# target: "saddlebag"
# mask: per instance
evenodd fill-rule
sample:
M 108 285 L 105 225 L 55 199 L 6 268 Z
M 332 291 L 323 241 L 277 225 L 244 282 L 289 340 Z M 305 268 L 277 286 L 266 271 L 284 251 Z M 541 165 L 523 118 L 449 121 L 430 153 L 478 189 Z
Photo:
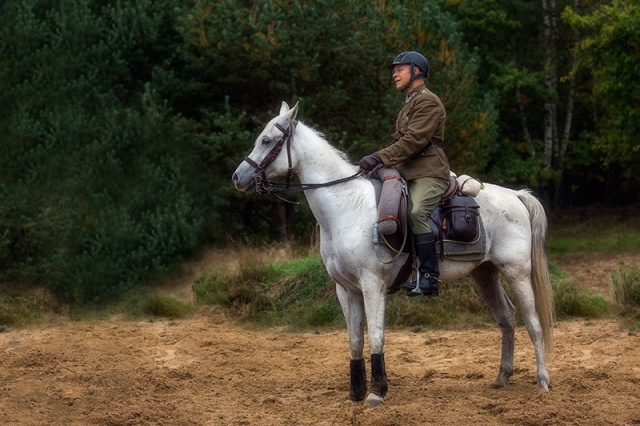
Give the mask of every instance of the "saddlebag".
M 473 197 L 458 195 L 446 200 L 441 203 L 442 223 L 441 227 L 444 234 L 451 240 L 463 242 L 472 242 L 476 240 L 478 236 L 478 224 L 479 206 Z

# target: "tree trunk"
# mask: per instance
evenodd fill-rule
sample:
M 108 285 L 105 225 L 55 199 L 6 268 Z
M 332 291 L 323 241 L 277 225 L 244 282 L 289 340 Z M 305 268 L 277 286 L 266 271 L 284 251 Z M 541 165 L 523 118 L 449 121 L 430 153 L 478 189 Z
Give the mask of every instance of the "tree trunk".
M 527 119 L 524 108 L 521 98 L 520 88 L 516 86 L 516 101 L 518 108 L 522 129 L 524 139 L 528 147 L 532 147 L 533 146 L 529 130 L 528 129 L 528 124 Z
M 542 0 L 543 16 L 544 72 L 544 77 L 545 87 L 547 91 L 545 98 L 544 133 L 544 142 L 545 170 L 551 170 L 554 165 L 554 158 L 558 157 L 559 153 L 557 123 L 557 52 L 556 41 L 557 37 L 556 14 L 556 5 L 555 0 Z
M 571 69 L 569 77 L 569 91 L 567 100 L 566 115 L 560 148 L 560 153 L 559 164 L 562 168 L 564 157 L 571 134 L 572 122 L 574 106 L 575 90 L 575 73 L 577 72 L 578 56 L 578 49 L 577 47 L 579 36 L 577 29 L 573 29 L 573 47 Z M 578 12 L 579 4 L 579 0 L 574 0 L 574 11 Z
M 554 200 L 554 206 L 560 207 L 562 199 L 562 172 L 564 169 L 564 158 L 569 140 L 571 136 L 572 123 L 574 107 L 575 93 L 575 75 L 577 70 L 578 56 L 577 44 L 579 35 L 577 29 L 573 29 L 573 42 L 571 60 L 571 67 L 568 80 L 569 86 L 566 103 L 566 113 L 563 131 L 559 143 L 559 147 L 552 163 L 554 168 L 560 172 L 555 181 Z M 578 12 L 578 4 L 579 0 L 574 0 L 574 10 Z

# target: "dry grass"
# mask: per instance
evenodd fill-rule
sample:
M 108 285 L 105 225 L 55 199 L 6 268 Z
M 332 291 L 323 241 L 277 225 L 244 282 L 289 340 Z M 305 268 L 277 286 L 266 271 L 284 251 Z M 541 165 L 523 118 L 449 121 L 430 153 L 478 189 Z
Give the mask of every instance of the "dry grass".
M 253 266 L 284 262 L 303 258 L 317 252 L 317 247 L 309 246 L 287 242 L 288 243 L 274 243 L 258 247 L 240 243 L 224 248 L 207 248 L 197 257 L 182 264 L 179 272 L 168 277 L 161 283 L 153 285 L 153 289 L 165 294 L 168 294 L 193 306 L 197 304 L 193 287 L 194 283 L 200 278 L 210 276 L 236 278 L 248 266 Z

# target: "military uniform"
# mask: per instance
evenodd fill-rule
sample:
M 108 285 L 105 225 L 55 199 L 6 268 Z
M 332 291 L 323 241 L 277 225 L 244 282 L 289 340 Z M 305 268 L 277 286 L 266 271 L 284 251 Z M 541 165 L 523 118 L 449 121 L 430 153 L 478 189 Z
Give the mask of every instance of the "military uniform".
M 394 144 L 377 152 L 385 166 L 394 166 L 408 183 L 411 198 L 413 206 L 411 213 L 411 228 L 413 235 L 432 232 L 426 221 L 437 205 L 448 186 L 450 175 L 450 168 L 448 160 L 443 148 L 446 114 L 445 109 L 439 97 L 427 89 L 424 84 L 420 84 L 414 90 L 407 94 L 405 105 L 398 115 L 394 136 Z

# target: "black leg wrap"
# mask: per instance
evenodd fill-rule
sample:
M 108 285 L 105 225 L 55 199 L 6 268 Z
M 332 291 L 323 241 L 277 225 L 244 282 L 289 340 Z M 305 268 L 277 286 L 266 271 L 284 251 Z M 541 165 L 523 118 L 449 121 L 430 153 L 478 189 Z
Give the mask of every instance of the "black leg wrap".
M 385 396 L 388 390 L 388 386 L 384 358 L 384 354 L 371 354 L 371 373 L 372 375 L 370 389 L 371 387 L 371 392 L 381 397 Z
M 350 388 L 349 399 L 352 401 L 362 401 L 365 399 L 367 391 L 365 359 L 353 360 L 350 361 Z

